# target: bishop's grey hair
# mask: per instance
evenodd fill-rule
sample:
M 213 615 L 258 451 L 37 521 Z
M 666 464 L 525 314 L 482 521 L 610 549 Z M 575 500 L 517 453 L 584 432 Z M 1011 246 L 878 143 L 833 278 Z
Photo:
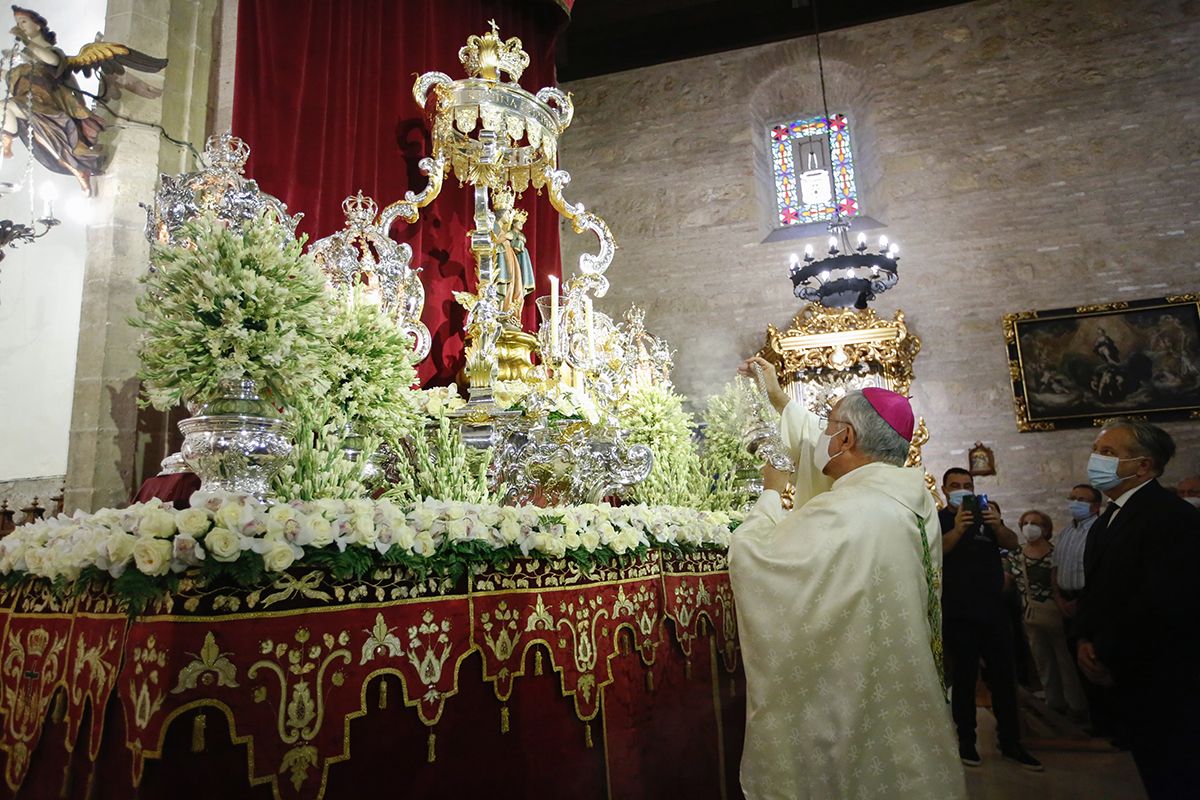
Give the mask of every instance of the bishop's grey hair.
M 904 466 L 911 444 L 899 434 L 881 417 L 861 391 L 856 390 L 847 393 L 838 407 L 838 416 L 843 418 L 854 427 L 857 439 L 857 448 L 865 455 L 873 460 L 897 466 Z

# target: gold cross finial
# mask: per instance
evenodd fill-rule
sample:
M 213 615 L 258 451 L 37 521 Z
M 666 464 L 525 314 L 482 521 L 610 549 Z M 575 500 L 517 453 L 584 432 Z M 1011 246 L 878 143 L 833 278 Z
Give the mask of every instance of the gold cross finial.
M 498 37 L 498 28 L 497 24 L 494 19 L 489 20 L 489 24 L 492 30 L 492 33 Z

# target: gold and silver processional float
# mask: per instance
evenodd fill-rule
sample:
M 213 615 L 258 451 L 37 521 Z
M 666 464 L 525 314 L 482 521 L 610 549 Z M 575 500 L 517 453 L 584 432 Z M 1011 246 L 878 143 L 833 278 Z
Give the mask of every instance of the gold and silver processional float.
M 361 192 L 344 200 L 345 228 L 308 248 L 334 287 L 359 284 L 394 322 L 413 337 L 416 361 L 428 356 L 432 338 L 420 319 L 425 295 L 409 245 L 392 240 L 387 233 L 398 218 L 411 223 L 438 197 L 449 174 L 473 188 L 475 228 L 468 233 L 476 268 L 476 291 L 455 293 L 465 309 L 467 405 L 453 413 L 468 445 L 494 448 L 495 479 L 507 487 L 507 502 L 590 503 L 646 478 L 654 460 L 648 447 L 628 444 L 614 412 L 630 393 L 649 382 L 669 383 L 671 352 L 665 343 L 645 331 L 642 312 L 634 307 L 620 324 L 593 307 L 593 297 L 604 297 L 616 244 L 604 220 L 562 196 L 571 176 L 558 167 L 559 138 L 573 119 L 571 96 L 549 86 L 531 94 L 518 84 L 529 59 L 517 37 L 501 40 L 494 22 L 486 34 L 470 37 L 458 56 L 469 77 L 456 80 L 436 71 L 417 77 L 412 96 L 426 112 L 432 131 L 432 154 L 419 163 L 428 185 L 381 209 Z M 242 174 L 250 148 L 228 132 L 210 139 L 205 152 L 206 169 L 173 177 L 162 175 L 153 206 L 148 208 L 147 236 L 154 242 L 179 246 L 182 225 L 202 213 L 212 213 L 236 229 L 266 210 L 293 235 L 300 218 Z M 519 265 L 502 257 L 506 237 L 524 221 L 515 201 L 530 187 L 546 192 L 554 209 L 572 223 L 575 234 L 593 233 L 600 249 L 580 256 L 576 273 L 560 287 L 552 276 L 550 296 L 537 298 L 541 322 L 536 337 L 522 331 Z M 243 411 L 236 420 L 216 420 L 203 412 L 180 424 L 185 434 L 183 452 L 189 466 L 201 465 L 212 474 L 212 485 L 237 490 L 250 485 L 227 468 L 231 461 L 255 472 L 253 485 L 261 488 L 286 457 L 291 432 L 282 420 Z M 496 387 L 521 382 L 524 413 L 496 404 Z M 566 396 L 570 405 L 589 407 L 588 420 L 557 412 Z M 257 400 L 250 386 L 231 393 L 244 409 Z M 225 450 L 236 451 L 234 459 L 222 459 Z

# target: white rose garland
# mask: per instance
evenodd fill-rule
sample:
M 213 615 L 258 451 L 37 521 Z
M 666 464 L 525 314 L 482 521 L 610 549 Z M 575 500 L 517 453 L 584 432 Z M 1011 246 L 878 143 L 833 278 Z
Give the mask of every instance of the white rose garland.
M 195 493 L 188 509 L 177 510 L 156 500 L 122 509 L 55 517 L 19 527 L 0 541 L 0 574 L 75 581 L 85 569 L 96 568 L 117 579 L 132 567 L 145 576 L 160 577 L 211 562 L 232 565 L 250 551 L 260 555 L 266 573 L 279 573 L 319 552 L 343 552 L 350 548 L 418 563 L 440 556 L 453 556 L 463 546 L 559 558 L 571 553 L 594 554 L 606 548 L 619 556 L 648 546 L 683 549 L 727 548 L 738 515 L 675 507 L 585 505 L 569 507 L 505 507 L 425 499 L 405 509 L 387 500 L 336 500 L 300 501 L 270 506 L 242 496 Z

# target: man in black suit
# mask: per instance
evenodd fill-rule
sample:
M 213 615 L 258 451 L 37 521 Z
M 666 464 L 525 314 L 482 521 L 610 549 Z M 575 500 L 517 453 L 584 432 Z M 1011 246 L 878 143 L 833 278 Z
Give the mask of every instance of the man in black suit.
M 1160 485 L 1157 479 L 1175 452 L 1174 442 L 1162 428 L 1140 421 L 1108 420 L 1094 443 L 1088 465 L 1089 481 L 1112 501 L 1090 531 L 1085 550 L 1085 589 L 1079 605 L 1079 641 L 1077 655 L 1081 670 L 1095 683 L 1110 687 L 1117 736 L 1130 748 L 1149 798 L 1200 798 L 1200 649 L 1195 627 L 1200 609 L 1200 586 L 1195 579 L 1195 568 L 1200 558 L 1200 512 Z

